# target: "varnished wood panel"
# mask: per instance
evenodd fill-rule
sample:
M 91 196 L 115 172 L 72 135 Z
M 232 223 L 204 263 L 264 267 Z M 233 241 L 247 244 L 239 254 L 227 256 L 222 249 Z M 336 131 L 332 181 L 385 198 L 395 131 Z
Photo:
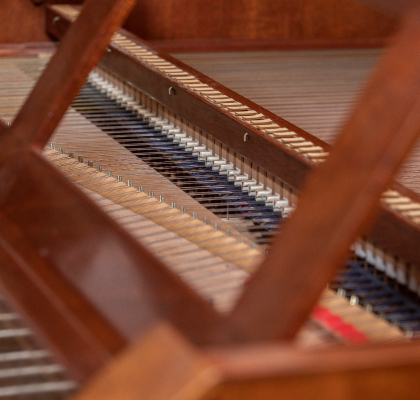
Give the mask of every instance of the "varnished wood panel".
M 384 15 L 352 0 L 280 0 L 164 0 L 160 1 L 138 0 L 135 9 L 124 26 L 130 31 L 143 38 L 153 41 L 169 51 L 237 49 L 264 49 L 290 47 L 361 47 L 382 45 L 385 39 L 394 31 L 396 24 L 395 19 Z M 45 31 L 45 5 L 63 3 L 81 4 L 84 0 L 47 0 L 38 5 L 32 0 L 15 0 L 11 2 L 0 2 L 0 43 L 38 42 L 50 40 Z
M 395 30 L 396 20 L 352 0 L 298 0 L 294 1 L 280 0 L 164 0 L 160 1 L 138 0 L 136 7 L 124 27 L 143 38 L 150 40 L 183 40 L 183 47 L 187 48 L 189 43 L 184 40 L 205 39 L 204 46 L 215 45 L 214 39 L 229 39 L 227 43 L 232 49 L 232 40 L 243 39 L 252 40 L 254 49 L 258 40 L 269 41 L 274 39 L 279 41 L 280 45 L 286 45 L 285 40 L 290 40 L 296 45 L 302 40 L 307 47 L 311 45 L 311 39 L 327 48 L 329 40 L 330 45 L 358 43 L 373 41 L 377 44 L 379 39 L 387 37 Z M 276 43 L 263 42 L 262 45 L 274 47 Z M 197 43 L 191 43 L 192 47 L 197 48 Z M 224 43 L 215 43 L 220 47 Z
M 37 6 L 33 0 L 16 0 L 10 1 L 4 0 L 0 2 L 0 43 L 13 43 L 36 42 L 43 42 L 51 40 L 46 33 L 45 24 L 45 4 L 70 3 L 74 4 L 81 3 L 83 0 L 51 0 L 47 1 Z
M 45 11 L 43 7 L 36 7 L 33 2 L 28 0 L 14 0 L 12 1 L 0 1 L 0 43 L 38 42 L 50 40 L 42 27 L 45 25 L 44 18 Z

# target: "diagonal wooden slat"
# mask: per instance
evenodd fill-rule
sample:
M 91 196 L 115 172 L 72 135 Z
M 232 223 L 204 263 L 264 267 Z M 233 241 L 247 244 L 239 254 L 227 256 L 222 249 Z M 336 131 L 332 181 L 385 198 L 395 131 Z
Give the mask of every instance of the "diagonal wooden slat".
M 414 143 L 420 130 L 420 6 L 407 15 L 402 30 L 379 65 L 354 113 L 345 127 L 328 160 L 309 178 L 296 212 L 291 222 L 287 224 L 281 236 L 275 241 L 268 257 L 254 277 L 231 316 L 233 324 L 241 331 L 239 341 L 257 341 L 276 338 L 291 339 L 309 314 L 319 295 L 333 275 L 337 267 L 343 260 L 351 242 L 374 215 L 379 197 Z
M 102 55 L 113 33 L 122 23 L 134 4 L 136 0 L 88 0 L 83 8 L 83 11 L 59 46 L 58 50 L 39 80 L 37 84 L 11 125 L 10 133 L 14 140 L 19 140 L 20 145 L 33 145 L 39 149 L 42 149 L 86 79 L 87 75 Z
M 0 197 L 0 258 L 6 262 L 0 273 L 0 284 L 16 304 L 40 330 L 44 337 L 64 360 L 76 379 L 85 380 L 128 343 L 162 320 L 166 320 L 179 330 L 193 343 L 202 345 L 211 342 L 213 333 L 220 323 L 220 318 L 209 303 L 202 299 L 120 227 L 93 204 L 69 181 L 40 155 L 27 151 L 15 155 L 0 171 L 2 186 Z
M 167 320 L 196 344 L 208 344 L 211 340 L 213 331 L 220 323 L 221 318 L 207 302 L 201 298 L 98 208 L 57 170 L 44 159 L 40 152 L 85 79 L 89 71 L 103 52 L 113 31 L 119 26 L 133 4 L 133 0 L 90 0 L 62 43 L 10 128 L 4 127 L 1 138 L 0 165 L 0 258 L 4 263 L 0 276 L 0 284 L 13 301 L 29 318 L 65 362 L 77 380 L 84 381 L 90 377 L 129 342 L 162 320 Z

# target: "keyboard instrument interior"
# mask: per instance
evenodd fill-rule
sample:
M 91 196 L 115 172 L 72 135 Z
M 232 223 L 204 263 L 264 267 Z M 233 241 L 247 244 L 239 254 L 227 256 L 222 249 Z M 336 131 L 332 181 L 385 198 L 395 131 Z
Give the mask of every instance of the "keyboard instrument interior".
M 1 315 L 0 398 L 150 399 L 357 398 L 417 398 L 415 387 L 419 365 L 420 285 L 418 242 L 420 238 L 420 195 L 416 175 L 418 150 L 414 150 L 395 181 L 390 180 L 415 140 L 420 112 L 416 99 L 418 67 L 405 62 L 419 45 L 416 36 L 420 29 L 418 8 L 408 10 L 389 49 L 303 50 L 309 39 L 286 45 L 286 39 L 230 38 L 226 43 L 227 53 L 187 53 L 198 46 L 197 38 L 156 39 L 150 44 L 135 34 L 149 35 L 150 27 L 132 23 L 144 2 L 138 1 L 124 28 L 115 32 L 135 2 L 128 0 L 105 0 L 99 12 L 97 0 L 89 0 L 83 9 L 65 4 L 36 5 L 36 14 L 46 13 L 45 32 L 61 44 L 41 43 L 0 46 L 1 201 L 0 205 Z M 371 48 L 389 41 L 373 36 L 395 31 L 393 20 L 384 18 L 373 33 L 359 26 Z M 357 46 L 363 40 L 335 37 L 335 46 Z M 217 37 L 201 41 L 208 51 L 223 46 Z M 253 50 L 257 45 L 271 52 L 231 52 L 239 48 Z M 312 37 L 314 47 L 320 47 L 323 41 Z M 293 44 L 301 50 L 278 49 Z M 362 149 L 350 141 L 356 135 Z M 344 117 L 354 108 L 349 124 Z M 373 136 L 384 140 L 375 146 Z M 266 91 L 255 89 L 268 83 Z M 345 136 L 334 139 L 341 129 Z

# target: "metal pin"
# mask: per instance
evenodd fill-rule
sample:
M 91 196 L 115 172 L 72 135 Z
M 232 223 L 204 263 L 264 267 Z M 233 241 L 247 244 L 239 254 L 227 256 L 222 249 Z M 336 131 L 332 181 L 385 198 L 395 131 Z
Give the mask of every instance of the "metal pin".
M 169 91 L 169 95 L 173 95 L 171 94 L 175 95 L 175 91 L 173 87 L 170 87 L 168 93 Z
M 102 167 L 100 166 L 98 166 L 98 172 L 102 172 Z
M 216 222 L 214 225 L 214 229 L 217 231 L 220 231 L 220 227 Z
M 350 305 L 357 305 L 359 304 L 359 300 L 358 296 L 354 295 L 353 294 L 350 298 L 350 302 L 349 300 Z
M 118 182 L 122 182 L 122 176 L 118 175 L 117 175 L 117 180 Z
M 198 219 L 198 216 L 196 212 L 193 212 L 192 217 L 193 215 L 193 219 Z
M 128 187 L 132 187 L 133 185 L 131 181 L 129 180 L 127 180 L 127 185 Z
M 250 242 L 250 247 L 251 249 L 255 249 L 255 244 L 252 242 Z
M 208 222 L 207 217 L 204 217 L 204 223 L 207 224 L 208 224 Z
M 108 176 L 111 177 L 112 177 L 112 171 L 108 171 Z
M 238 237 L 237 239 L 239 243 L 243 243 L 244 242 L 243 237 L 239 236 Z
M 229 237 L 233 236 L 232 235 L 231 231 L 228 229 L 227 228 L 226 235 Z
M 143 187 L 141 186 L 138 187 L 139 192 L 143 193 L 144 191 Z
M 55 16 L 52 21 L 52 25 L 55 25 L 60 19 L 60 17 L 59 16 Z M 40 4 L 40 3 L 38 0 L 37 2 Z
M 93 163 L 90 161 L 88 161 L 88 165 L 89 167 L 93 167 Z
M 152 197 L 154 197 L 154 193 L 152 191 L 148 191 L 149 198 L 150 197 L 154 198 Z
M 59 149 L 60 154 L 64 154 L 64 149 L 62 148 Z
M 244 135 L 244 142 L 248 141 L 247 140 L 247 136 L 249 136 L 248 132 L 247 134 L 246 132 Z
M 171 202 L 171 206 L 172 208 L 176 208 L 176 203 L 175 202 Z
M 74 158 L 74 153 L 70 152 L 69 151 L 68 155 L 70 158 Z
M 164 203 L 164 199 L 163 196 L 159 196 L 159 202 Z
M 112 51 L 111 48 L 108 47 L 107 50 L 107 52 L 111 53 L 110 52 Z
M 83 157 L 82 156 L 78 156 L 78 161 L 79 163 L 83 163 Z
M 54 150 L 55 150 L 55 144 L 51 142 L 50 144 L 50 148 Z
M 366 311 L 371 312 L 372 312 L 373 308 L 372 304 L 369 303 L 364 306 L 364 307 Z
M 185 206 L 184 208 L 182 205 L 181 210 L 181 212 L 185 214 L 186 212 Z

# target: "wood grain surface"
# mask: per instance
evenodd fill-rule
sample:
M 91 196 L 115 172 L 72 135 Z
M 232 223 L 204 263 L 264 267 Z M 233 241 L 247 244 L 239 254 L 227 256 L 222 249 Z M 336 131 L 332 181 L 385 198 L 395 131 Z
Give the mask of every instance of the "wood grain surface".
M 207 39 L 202 44 L 201 50 L 207 50 L 212 43 L 211 39 L 227 39 L 227 45 L 231 39 L 262 40 L 278 40 L 280 45 L 284 45 L 286 40 L 306 42 L 310 46 L 310 40 L 322 40 L 325 47 L 337 45 L 341 42 L 351 46 L 352 39 L 360 45 L 363 40 L 369 41 L 386 38 L 394 31 L 396 24 L 395 20 L 357 2 L 350 0 L 302 0 L 298 1 L 254 0 L 249 1 L 221 0 L 214 1 L 204 0 L 166 0 L 158 2 L 139 0 L 134 11 L 124 27 L 146 40 L 161 40 L 160 44 L 164 44 L 163 40 L 184 40 L 184 51 L 188 46 L 187 40 L 196 39 Z M 192 41 L 191 45 L 198 49 L 199 45 Z
M 185 51 L 196 49 L 200 50 L 246 48 L 319 47 L 367 46 L 382 45 L 395 29 L 397 23 L 395 19 L 351 0 L 303 0 L 292 2 L 285 0 L 254 0 L 250 1 L 222 0 L 212 1 L 204 0 L 170 0 L 158 1 L 138 0 L 136 7 L 124 27 L 143 38 L 154 41 L 168 50 L 178 49 Z M 4 1 L 0 3 L 0 43 L 41 42 L 49 39 L 45 32 L 45 5 L 50 4 L 70 3 L 79 5 L 83 0 L 47 0 L 39 3 L 29 0 L 15 0 L 11 2 Z

